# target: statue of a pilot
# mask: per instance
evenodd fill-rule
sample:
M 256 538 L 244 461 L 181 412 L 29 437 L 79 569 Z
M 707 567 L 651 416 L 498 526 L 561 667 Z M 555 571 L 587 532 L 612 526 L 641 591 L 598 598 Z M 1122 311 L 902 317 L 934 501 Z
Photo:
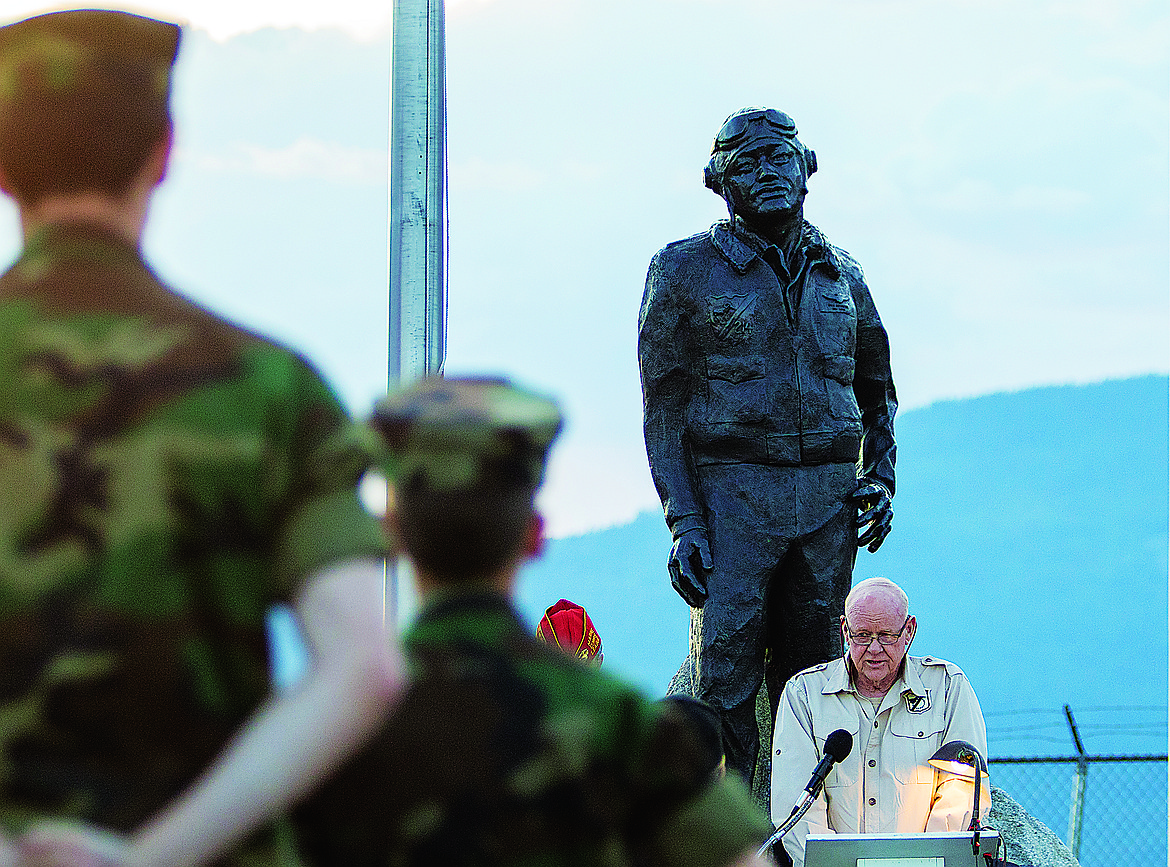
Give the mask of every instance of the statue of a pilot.
M 644 401 L 644 431 L 650 467 L 674 541 L 668 564 L 673 585 L 692 608 L 692 651 L 697 695 L 721 713 L 728 765 L 750 782 L 760 744 L 754 703 L 766 676 L 773 710 L 786 680 L 805 667 L 843 655 L 838 619 L 851 586 L 857 547 L 876 550 L 890 529 L 894 488 L 896 395 L 890 368 L 888 340 L 858 263 L 802 218 L 807 179 L 816 169 L 816 155 L 799 141 L 793 119 L 774 109 L 744 108 L 729 117 L 718 132 L 705 173 L 705 184 L 725 200 L 730 216 L 703 233 L 665 246 L 650 263 L 639 320 L 639 354 Z

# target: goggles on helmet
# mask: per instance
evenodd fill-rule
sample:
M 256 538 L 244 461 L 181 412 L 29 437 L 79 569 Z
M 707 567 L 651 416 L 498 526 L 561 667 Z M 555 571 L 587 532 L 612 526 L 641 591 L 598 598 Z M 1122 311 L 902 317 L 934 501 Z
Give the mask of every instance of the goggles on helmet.
M 716 136 L 712 149 L 712 153 L 734 150 L 747 139 L 752 124 L 760 123 L 765 124 L 783 136 L 795 138 L 797 131 L 794 121 L 786 114 L 774 109 L 759 108 L 742 110 L 728 118 Z

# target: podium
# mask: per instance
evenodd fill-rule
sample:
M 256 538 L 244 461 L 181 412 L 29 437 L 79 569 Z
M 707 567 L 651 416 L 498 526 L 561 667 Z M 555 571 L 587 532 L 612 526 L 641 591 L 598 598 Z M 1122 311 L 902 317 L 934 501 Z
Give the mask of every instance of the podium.
M 808 835 L 805 847 L 805 867 L 985 867 L 984 855 L 995 857 L 1000 838 L 996 830 L 982 830 L 979 837 L 979 856 L 972 852 L 973 832 L 938 832 L 914 834 L 846 834 Z

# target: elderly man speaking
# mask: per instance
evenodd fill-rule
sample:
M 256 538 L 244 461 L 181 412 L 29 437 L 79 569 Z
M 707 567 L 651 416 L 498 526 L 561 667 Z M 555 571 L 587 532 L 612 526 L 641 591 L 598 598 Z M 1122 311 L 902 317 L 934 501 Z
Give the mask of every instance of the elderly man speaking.
M 869 578 L 852 588 L 839 624 L 848 650 L 845 657 L 806 669 L 789 680 L 781 698 L 774 731 L 771 801 L 773 824 L 782 824 L 824 752 L 826 737 L 840 728 L 853 735 L 853 750 L 829 772 L 823 791 L 804 816 L 784 837 L 784 844 L 796 867 L 803 867 L 805 838 L 811 833 L 907 833 L 968 830 L 975 792 L 973 780 L 935 770 L 928 761 L 940 746 L 954 740 L 967 741 L 986 759 L 986 729 L 979 703 L 963 672 L 953 664 L 934 657 L 907 656 L 917 625 L 904 590 L 885 578 Z M 980 822 L 990 809 L 990 791 L 985 785 L 980 797 Z

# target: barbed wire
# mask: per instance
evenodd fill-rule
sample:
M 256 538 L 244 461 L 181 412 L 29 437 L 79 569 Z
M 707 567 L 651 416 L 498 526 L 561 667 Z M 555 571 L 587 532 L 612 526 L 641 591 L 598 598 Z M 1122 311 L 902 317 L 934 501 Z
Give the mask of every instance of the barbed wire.
M 1168 736 L 1167 705 L 1090 705 L 1071 708 L 1076 715 L 1078 732 L 1086 741 L 1086 748 L 1096 752 L 1109 751 L 1120 737 L 1145 744 L 1158 743 L 1158 752 L 1163 752 Z M 1062 708 L 1043 708 L 1019 708 L 987 711 L 985 715 L 989 742 L 1020 745 L 1032 743 L 1038 750 L 1053 744 L 1070 744 L 1068 720 Z M 1136 743 L 1124 746 L 1124 752 L 1135 752 Z M 1102 718 L 1102 714 L 1108 714 L 1111 718 Z
M 1078 714 L 1085 712 L 1125 712 L 1142 711 L 1159 712 L 1165 715 L 1170 708 L 1166 705 L 1109 705 L 1107 706 L 1074 706 L 1073 710 Z M 985 711 L 984 717 L 1032 714 L 1058 714 L 1063 720 L 1063 708 L 1034 708 Z
M 1153 733 L 1167 730 L 1166 724 L 1157 722 L 1143 723 L 1078 723 L 1078 729 L 1082 732 L 1106 732 L 1129 731 L 1143 729 Z M 999 733 L 1022 731 L 1033 731 L 1037 729 L 1059 728 L 1068 733 L 1067 724 L 1062 721 L 1060 724 L 1053 723 L 1040 726 L 1031 725 L 1009 726 L 988 726 L 989 731 L 993 730 Z

